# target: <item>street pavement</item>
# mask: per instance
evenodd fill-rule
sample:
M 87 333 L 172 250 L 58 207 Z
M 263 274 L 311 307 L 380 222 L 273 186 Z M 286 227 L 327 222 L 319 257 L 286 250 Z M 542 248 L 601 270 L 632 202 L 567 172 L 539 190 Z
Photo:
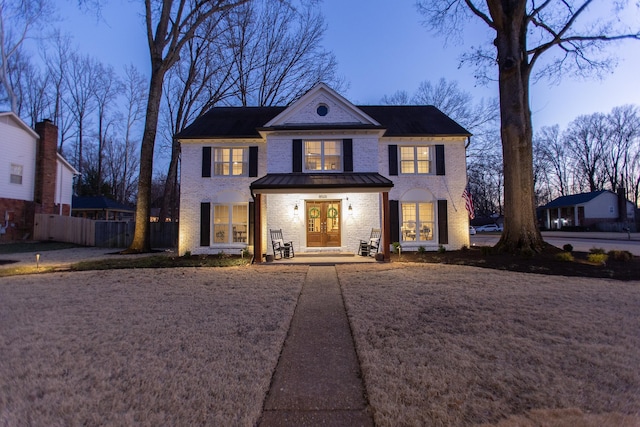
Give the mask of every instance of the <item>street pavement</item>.
M 640 233 L 592 232 L 574 232 L 552 231 L 545 231 L 541 233 L 546 242 L 555 246 L 561 248 L 566 244 L 572 244 L 574 251 L 587 252 L 593 248 L 601 248 L 607 251 L 612 250 L 626 250 L 637 256 L 640 256 Z M 480 233 L 470 236 L 470 241 L 472 246 L 492 246 L 496 244 L 500 237 L 500 233 Z

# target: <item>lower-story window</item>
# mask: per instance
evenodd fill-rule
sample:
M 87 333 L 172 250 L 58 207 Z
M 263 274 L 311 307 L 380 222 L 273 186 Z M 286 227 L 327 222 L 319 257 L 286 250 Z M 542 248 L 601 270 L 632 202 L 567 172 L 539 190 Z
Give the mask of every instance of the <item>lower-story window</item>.
M 406 202 L 401 204 L 401 211 L 402 215 L 401 222 L 402 241 L 430 241 L 434 239 L 434 227 L 435 223 L 434 216 L 434 204 L 430 202 Z
M 247 243 L 248 221 L 248 204 L 225 204 L 223 205 L 213 205 L 213 242 L 217 244 L 224 243 Z

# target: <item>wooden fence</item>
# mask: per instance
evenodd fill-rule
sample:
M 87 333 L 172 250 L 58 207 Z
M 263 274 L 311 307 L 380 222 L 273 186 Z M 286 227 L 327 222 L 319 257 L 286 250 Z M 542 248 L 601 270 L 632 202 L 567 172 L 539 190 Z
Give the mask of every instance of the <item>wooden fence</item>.
M 34 239 L 42 241 L 54 241 L 74 243 L 79 245 L 112 248 L 124 248 L 129 246 L 132 242 L 136 223 L 129 221 L 97 221 L 88 219 L 64 216 L 43 214 L 35 214 Z M 150 223 L 151 247 L 156 248 L 177 248 L 178 228 L 178 223 Z

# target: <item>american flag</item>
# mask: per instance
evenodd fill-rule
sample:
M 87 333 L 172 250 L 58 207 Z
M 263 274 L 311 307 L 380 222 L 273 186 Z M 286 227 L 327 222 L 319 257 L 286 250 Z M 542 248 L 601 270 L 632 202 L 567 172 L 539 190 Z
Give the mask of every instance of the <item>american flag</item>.
M 462 196 L 465 201 L 465 207 L 468 212 L 470 220 L 475 218 L 473 202 L 471 194 L 468 192 L 467 188 L 465 188 L 462 194 Z

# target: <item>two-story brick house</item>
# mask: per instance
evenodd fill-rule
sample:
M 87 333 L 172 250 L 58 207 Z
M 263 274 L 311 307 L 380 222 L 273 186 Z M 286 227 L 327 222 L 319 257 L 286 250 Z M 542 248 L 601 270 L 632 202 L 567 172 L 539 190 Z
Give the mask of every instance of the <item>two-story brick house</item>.
M 179 253 L 205 254 L 236 253 L 245 248 L 256 254 L 271 253 L 270 229 L 283 229 L 284 239 L 293 241 L 296 253 L 323 251 L 357 252 L 360 239 L 368 239 L 372 228 L 382 228 L 382 252 L 388 261 L 392 242 L 400 242 L 404 251 L 416 250 L 421 246 L 428 250 L 456 249 L 469 244 L 468 217 L 462 196 L 467 181 L 465 147 L 470 133 L 433 106 L 355 106 L 324 84 L 319 84 L 288 107 L 215 107 L 199 118 L 176 136 L 182 147 Z

